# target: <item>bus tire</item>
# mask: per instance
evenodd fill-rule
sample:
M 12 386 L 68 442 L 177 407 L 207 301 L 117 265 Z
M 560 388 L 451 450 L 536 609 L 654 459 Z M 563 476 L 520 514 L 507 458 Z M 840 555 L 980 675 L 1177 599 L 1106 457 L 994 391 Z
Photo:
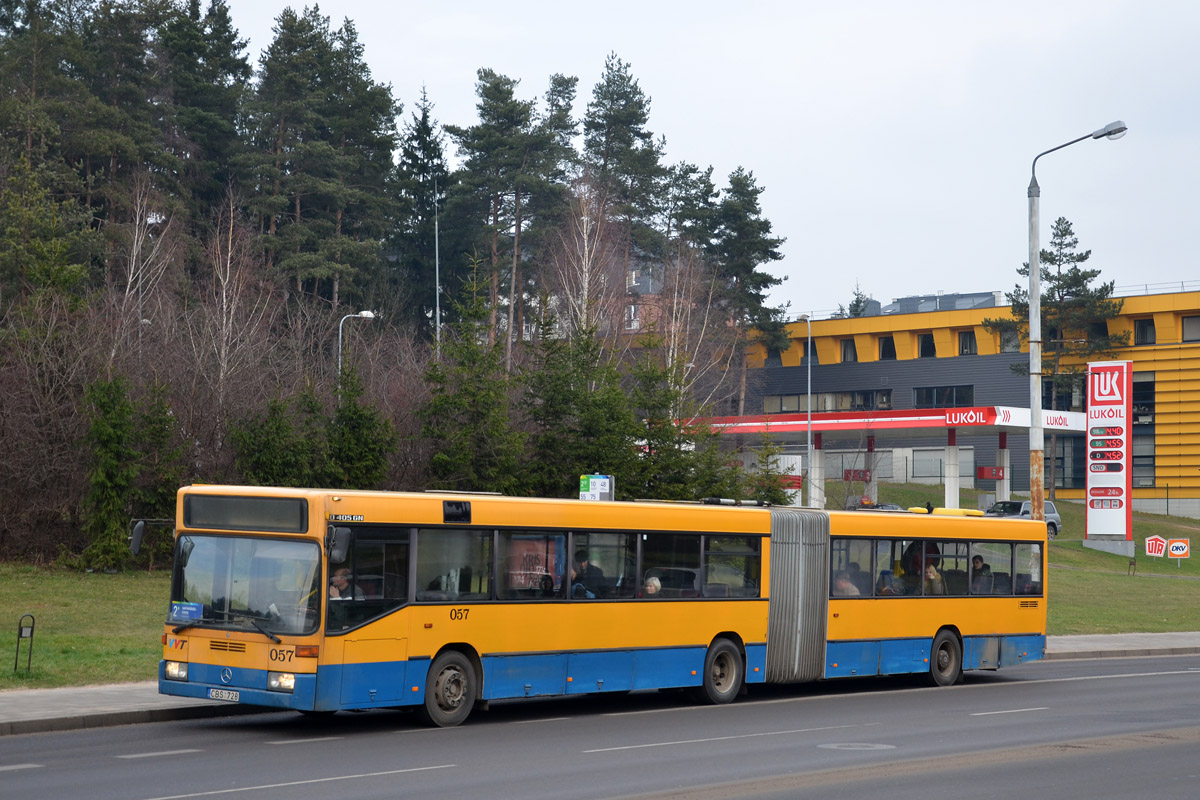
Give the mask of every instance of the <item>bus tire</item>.
M 716 640 L 710 647 L 706 655 L 700 696 L 702 700 L 712 704 L 726 704 L 732 702 L 740 693 L 744 678 L 744 668 L 740 651 L 730 640 L 722 638 Z
M 948 630 L 941 630 L 934 639 L 931 652 L 930 663 L 930 679 L 933 684 L 939 686 L 950 686 L 960 681 L 962 676 L 962 648 L 956 636 Z
M 419 709 L 424 722 L 437 727 L 452 727 L 461 724 L 471 713 L 475 700 L 477 678 L 470 662 L 460 651 L 446 650 L 433 661 L 428 673 L 423 706 Z

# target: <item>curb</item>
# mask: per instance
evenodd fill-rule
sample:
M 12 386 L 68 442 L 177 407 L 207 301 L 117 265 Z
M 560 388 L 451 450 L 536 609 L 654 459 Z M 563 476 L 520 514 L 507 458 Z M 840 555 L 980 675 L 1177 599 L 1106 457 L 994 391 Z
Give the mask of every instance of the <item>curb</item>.
M 1193 646 L 1179 647 L 1137 648 L 1082 651 L 1069 651 L 1049 652 L 1045 653 L 1042 660 L 1061 660 L 1084 659 L 1113 658 L 1124 658 L 1200 654 L 1200 647 Z
M 280 710 L 246 706 L 215 706 L 183 706 L 171 708 L 158 708 L 108 712 L 6 721 L 0 721 L 0 736 L 66 731 L 155 722 L 186 720 L 268 713 Z

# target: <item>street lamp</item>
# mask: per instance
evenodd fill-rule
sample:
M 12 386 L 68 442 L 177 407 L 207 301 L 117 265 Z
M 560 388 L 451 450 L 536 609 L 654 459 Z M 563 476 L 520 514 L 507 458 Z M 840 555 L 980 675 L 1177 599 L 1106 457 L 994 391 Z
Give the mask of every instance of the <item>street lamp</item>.
M 807 443 L 806 450 L 806 464 L 808 472 L 808 507 L 813 508 L 813 488 L 811 480 L 813 451 L 812 440 L 811 397 L 811 322 L 809 314 L 803 314 L 798 318 L 805 322 L 807 327 L 807 340 L 805 358 L 807 369 L 806 409 L 807 413 L 806 424 Z
M 1029 437 L 1031 518 L 1044 521 L 1044 433 L 1041 403 L 1042 350 L 1041 331 L 1039 222 L 1039 208 L 1040 188 L 1036 179 L 1036 163 L 1042 156 L 1087 139 L 1118 139 L 1127 132 L 1127 125 L 1118 120 L 1090 133 L 1038 154 L 1033 161 L 1028 191 L 1029 213 L 1029 340 L 1030 406 L 1031 420 Z
M 338 399 L 340 404 L 340 394 L 342 377 L 343 335 L 343 329 L 345 322 L 349 319 L 359 318 L 369 320 L 376 318 L 374 312 L 367 310 L 363 310 L 356 314 L 350 314 L 343 317 L 339 323 L 338 338 L 338 358 L 337 362 L 338 366 L 337 379 Z

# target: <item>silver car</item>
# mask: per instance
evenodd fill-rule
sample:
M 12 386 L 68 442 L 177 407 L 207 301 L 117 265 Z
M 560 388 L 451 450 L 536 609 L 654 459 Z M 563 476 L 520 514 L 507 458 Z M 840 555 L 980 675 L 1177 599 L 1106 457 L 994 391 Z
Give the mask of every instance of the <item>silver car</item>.
M 998 501 L 985 511 L 985 516 L 1010 517 L 1031 517 L 1031 501 L 1011 501 Z M 1043 505 L 1047 528 L 1047 535 L 1049 539 L 1055 539 L 1062 525 L 1061 517 L 1052 501 L 1046 500 Z

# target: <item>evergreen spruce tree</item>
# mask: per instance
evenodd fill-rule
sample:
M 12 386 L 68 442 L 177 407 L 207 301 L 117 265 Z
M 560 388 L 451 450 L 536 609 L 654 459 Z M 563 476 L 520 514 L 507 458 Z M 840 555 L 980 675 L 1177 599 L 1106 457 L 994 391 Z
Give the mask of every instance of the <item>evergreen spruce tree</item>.
M 525 437 L 512 427 L 510 401 L 511 379 L 503 368 L 503 348 L 488 341 L 488 311 L 484 298 L 485 286 L 480 277 L 479 260 L 476 256 L 471 279 L 464 287 L 462 299 L 455 303 L 457 320 L 449 326 L 443 341 L 443 359 L 432 363 L 425 376 L 431 390 L 431 399 L 422 412 L 423 434 L 434 446 L 430 466 L 434 488 L 499 492 L 507 494 L 527 494 L 527 486 L 522 477 L 522 459 Z
M 341 480 L 336 488 L 363 489 L 377 489 L 382 487 L 387 474 L 389 457 L 395 450 L 398 440 L 393 425 L 375 408 L 363 402 L 363 387 L 355 370 L 348 370 L 342 377 L 338 407 L 329 427 L 330 454 L 341 474 Z
M 595 87 L 584 117 L 584 162 L 608 194 L 610 212 L 624 224 L 626 270 L 658 253 L 662 243 L 652 222 L 660 207 L 665 170 L 661 163 L 665 143 L 656 140 L 648 127 L 650 101 L 631 74 L 630 65 L 613 53 L 607 57 L 603 76 Z
M 288 402 L 276 399 L 269 403 L 265 414 L 260 418 L 251 417 L 231 424 L 230 438 L 235 451 L 235 465 L 243 481 L 251 485 L 297 487 L 339 487 L 344 476 L 332 454 L 328 435 L 329 421 L 315 395 L 309 389 Z
M 136 447 L 138 451 L 138 480 L 133 496 L 132 519 L 169 519 L 174 517 L 176 495 L 179 487 L 185 483 L 184 449 L 177 436 L 177 423 L 171 409 L 167 385 L 156 383 L 151 386 L 145 402 L 145 407 L 136 414 Z M 172 528 L 153 526 L 147 529 L 138 560 L 145 560 L 152 571 L 158 563 L 169 563 L 173 546 Z
M 529 365 L 523 376 L 524 392 L 522 405 L 533 430 L 530 435 L 529 488 L 537 496 L 573 497 L 577 492 L 577 476 L 584 474 L 614 474 L 619 497 L 632 497 L 623 483 L 639 473 L 637 446 L 643 431 L 624 391 L 615 365 L 603 358 L 599 339 L 587 329 L 570 338 L 559 335 L 553 317 L 543 319 Z
M 439 124 L 432 116 L 433 105 L 424 89 L 401 138 L 396 181 L 399 220 L 390 244 L 390 257 L 395 275 L 384 283 L 393 291 L 403 293 L 404 301 L 397 303 L 397 311 L 411 322 L 420 336 L 427 341 L 435 338 L 438 281 L 442 286 L 459 284 L 463 278 L 459 259 L 450 257 L 452 250 L 441 251 L 440 242 L 446 209 L 446 198 L 451 186 L 444 153 L 443 136 Z
M 671 375 L 672 367 L 656 361 L 651 347 L 646 356 L 636 361 L 631 369 L 632 387 L 630 394 L 635 411 L 644 421 L 642 457 L 638 461 L 638 470 L 628 488 L 629 496 L 673 500 L 697 500 L 709 497 L 738 498 L 742 493 L 741 472 L 720 449 L 720 435 L 703 423 L 704 411 L 691 406 L 677 388 L 679 381 Z
M 123 565 L 128 555 L 127 533 L 136 494 L 136 482 L 138 474 L 138 454 L 134 447 L 134 408 L 128 396 L 128 384 L 120 378 L 95 382 L 88 387 L 84 398 L 90 423 L 87 439 L 91 464 L 88 474 L 88 486 L 84 502 L 84 527 L 90 541 L 81 558 L 82 565 L 94 569 L 114 570 Z
M 252 72 L 245 54 L 246 40 L 238 38 L 226 0 L 212 0 L 202 15 L 200 0 L 186 0 L 186 6 L 172 12 L 160 31 L 159 41 L 163 49 L 164 70 L 173 113 L 166 135 L 166 143 L 181 159 L 181 192 L 189 201 L 189 220 L 195 227 L 205 220 L 235 180 L 234 167 L 242 145 L 237 128 L 237 115 Z
M 771 236 L 772 223 L 762 216 L 759 198 L 763 191 L 751 173 L 739 167 L 729 177 L 729 185 L 724 192 L 716 213 L 718 223 L 713 251 L 717 263 L 718 283 L 722 288 L 721 302 L 730 325 L 735 332 L 739 374 L 737 414 L 743 414 L 746 390 L 746 346 L 753 341 L 762 342 L 768 349 L 781 350 L 787 346 L 787 335 L 782 323 L 782 309 L 768 307 L 765 292 L 782 281 L 760 269 L 764 265 L 783 258 L 778 249 L 785 239 Z
M 1110 333 L 1107 322 L 1120 314 L 1123 300 L 1113 298 L 1113 281 L 1093 285 L 1101 270 L 1081 267 L 1091 258 L 1091 250 L 1077 252 L 1078 240 L 1068 219 L 1060 217 L 1053 224 L 1049 249 L 1040 250 L 1041 317 L 1043 346 L 1042 354 L 1043 408 L 1056 409 L 1069 407 L 1069 398 L 1082 387 L 1089 361 L 1112 360 L 1118 349 L 1129 344 L 1128 333 Z M 1003 336 L 1017 336 L 1028 342 L 1029 296 L 1027 287 L 1018 283 L 1006 296 L 1011 306 L 1011 316 L 1007 318 L 988 318 L 982 322 L 988 331 Z M 1055 498 L 1056 476 L 1057 431 L 1050 430 L 1050 458 L 1046 467 L 1046 477 L 1050 500 Z M 1025 361 L 1012 363 L 1013 373 L 1029 375 L 1029 363 Z M 1016 270 L 1020 276 L 1029 277 L 1029 263 Z
M 535 102 L 516 98 L 518 81 L 485 68 L 479 70 L 476 88 L 479 123 L 468 128 L 447 125 L 446 130 L 456 142 L 465 162 L 457 178 L 486 208 L 487 247 L 489 271 L 488 280 L 489 342 L 496 342 L 501 304 L 501 275 L 507 272 L 509 279 L 509 308 L 519 303 L 520 238 L 524 224 L 523 202 L 527 202 L 526 178 L 532 149 Z M 506 324 L 508 331 L 505 344 L 506 360 L 511 360 L 511 342 L 514 331 Z

